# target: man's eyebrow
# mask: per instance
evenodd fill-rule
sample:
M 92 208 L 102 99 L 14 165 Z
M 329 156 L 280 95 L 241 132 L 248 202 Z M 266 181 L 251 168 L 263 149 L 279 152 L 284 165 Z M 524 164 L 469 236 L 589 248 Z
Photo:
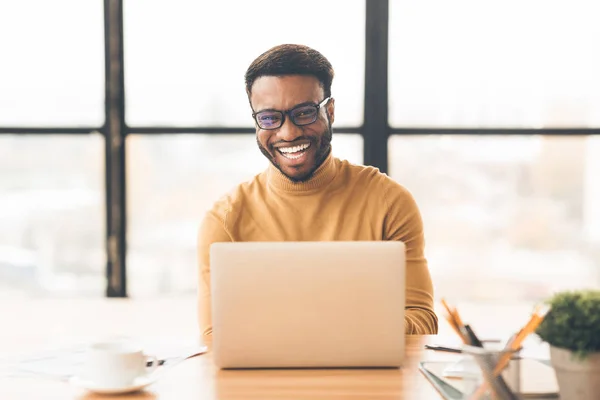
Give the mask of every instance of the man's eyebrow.
M 307 102 L 300 103 L 295 105 L 291 108 L 287 110 L 281 110 L 273 108 L 267 108 L 256 111 L 255 113 L 258 113 L 268 111 L 276 111 L 287 112 L 295 108 L 302 106 L 309 105 L 313 105 L 318 104 L 313 101 L 305 101 Z
M 272 108 L 264 108 L 266 109 L 261 109 L 257 111 L 255 111 L 256 114 L 267 111 L 279 111 L 279 110 Z

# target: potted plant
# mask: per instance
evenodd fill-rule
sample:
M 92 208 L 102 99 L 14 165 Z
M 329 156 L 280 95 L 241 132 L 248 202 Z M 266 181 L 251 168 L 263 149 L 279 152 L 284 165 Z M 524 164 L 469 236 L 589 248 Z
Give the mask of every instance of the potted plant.
M 596 290 L 564 291 L 556 294 L 548 300 L 550 310 L 536 331 L 540 338 L 550 345 L 550 356 L 552 365 L 555 371 L 559 387 L 561 400 L 595 400 L 600 399 L 600 291 Z

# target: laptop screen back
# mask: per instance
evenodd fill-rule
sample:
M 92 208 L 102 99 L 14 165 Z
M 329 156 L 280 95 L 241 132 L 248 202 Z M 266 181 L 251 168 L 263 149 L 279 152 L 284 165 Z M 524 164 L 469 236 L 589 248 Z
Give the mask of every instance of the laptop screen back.
M 270 242 L 216 243 L 211 246 L 211 286 L 213 329 L 213 357 L 216 365 L 223 368 L 274 367 L 357 367 L 400 366 L 404 355 L 405 257 L 405 248 L 402 242 L 374 242 Z

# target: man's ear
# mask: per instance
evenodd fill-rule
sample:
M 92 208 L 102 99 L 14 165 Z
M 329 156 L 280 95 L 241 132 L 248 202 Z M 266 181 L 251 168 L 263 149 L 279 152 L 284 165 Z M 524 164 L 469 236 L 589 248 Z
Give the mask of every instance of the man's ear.
M 328 101 L 326 108 L 329 119 L 330 124 L 333 124 L 335 117 L 335 100 L 336 99 L 332 98 Z

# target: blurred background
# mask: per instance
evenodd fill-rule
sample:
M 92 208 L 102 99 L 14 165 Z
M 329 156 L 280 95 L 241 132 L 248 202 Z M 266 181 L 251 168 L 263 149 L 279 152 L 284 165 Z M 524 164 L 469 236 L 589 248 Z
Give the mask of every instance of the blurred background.
M 337 157 L 378 167 L 413 192 L 423 214 L 427 244 L 426 249 L 437 297 L 467 302 L 537 301 L 558 290 L 600 286 L 600 25 L 596 20 L 600 10 L 596 1 L 510 0 L 499 1 L 367 0 L 305 0 L 301 3 L 275 1 L 123 0 L 122 15 L 108 13 L 110 0 L 0 0 L 0 245 L 0 297 L 145 297 L 195 294 L 196 283 L 196 233 L 204 212 L 225 192 L 263 170 L 267 162 L 257 148 L 242 76 L 254 58 L 277 43 L 302 43 L 321 51 L 333 64 L 336 74 L 331 92 L 336 100 L 333 151 Z

